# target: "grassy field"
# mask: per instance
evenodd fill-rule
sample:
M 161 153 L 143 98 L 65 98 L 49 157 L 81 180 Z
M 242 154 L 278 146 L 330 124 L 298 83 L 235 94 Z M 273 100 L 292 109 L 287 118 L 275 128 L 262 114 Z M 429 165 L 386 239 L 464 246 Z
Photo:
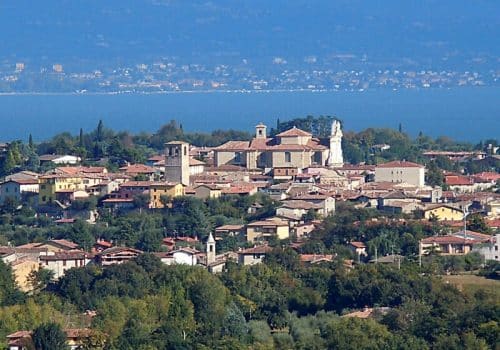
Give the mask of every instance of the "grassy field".
M 461 291 L 474 293 L 476 291 L 480 289 L 484 289 L 492 292 L 496 294 L 500 297 L 500 281 L 486 278 L 474 275 L 451 275 L 447 276 L 442 276 L 444 282 L 450 283 L 456 286 Z

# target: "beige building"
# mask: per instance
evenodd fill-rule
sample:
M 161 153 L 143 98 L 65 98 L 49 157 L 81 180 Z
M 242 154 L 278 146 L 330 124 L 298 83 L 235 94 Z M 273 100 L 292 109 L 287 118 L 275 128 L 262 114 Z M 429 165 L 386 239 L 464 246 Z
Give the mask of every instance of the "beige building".
M 377 165 L 375 169 L 375 182 L 405 183 L 419 187 L 424 187 L 425 183 L 425 166 L 416 163 L 404 161 L 393 161 L 383 164 Z
M 256 136 L 250 141 L 229 141 L 218 147 L 214 148 L 214 160 L 215 166 L 219 166 L 229 164 L 243 166 L 249 169 L 264 168 L 296 168 L 301 169 L 309 167 L 313 164 L 322 165 L 326 165 L 329 156 L 328 139 L 324 142 L 316 138 L 312 137 L 312 134 L 297 128 L 293 128 L 278 134 L 273 138 L 268 138 L 266 131 L 267 127 L 262 124 L 256 125 Z
M 272 248 L 266 245 L 263 245 L 239 251 L 238 254 L 238 263 L 242 265 L 253 265 L 257 264 L 262 263 L 265 257 L 272 249 Z
M 444 204 L 434 204 L 436 205 L 431 205 L 425 208 L 424 209 L 424 217 L 429 220 L 429 219 L 434 218 L 440 221 L 446 220 L 451 221 L 463 220 L 464 214 L 463 210 L 459 208 Z
M 265 219 L 267 220 L 258 221 L 250 223 L 246 226 L 246 233 L 247 241 L 252 242 L 259 240 L 266 240 L 270 238 L 285 239 L 289 238 L 290 235 L 288 222 L 277 218 Z

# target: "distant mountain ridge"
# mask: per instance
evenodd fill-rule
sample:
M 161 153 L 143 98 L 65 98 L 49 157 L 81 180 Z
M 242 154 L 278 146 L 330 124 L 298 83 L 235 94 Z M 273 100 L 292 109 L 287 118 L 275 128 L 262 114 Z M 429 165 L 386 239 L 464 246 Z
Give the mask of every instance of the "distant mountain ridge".
M 39 62 L 45 60 L 57 60 L 64 62 L 75 60 L 137 62 L 144 59 L 160 57 L 177 57 L 202 63 L 218 61 L 222 62 L 243 60 L 272 63 L 275 58 L 299 64 L 303 61 L 353 55 L 370 61 L 410 63 L 412 59 L 422 65 L 448 66 L 463 70 L 472 65 L 482 65 L 488 68 L 498 66 L 500 47 L 497 43 L 500 32 L 500 1 L 432 0 L 405 1 L 395 0 L 373 1 L 351 0 L 286 1 L 242 0 L 195 1 L 175 0 L 78 0 L 14 1 L 8 0 L 0 2 L 0 59 Z

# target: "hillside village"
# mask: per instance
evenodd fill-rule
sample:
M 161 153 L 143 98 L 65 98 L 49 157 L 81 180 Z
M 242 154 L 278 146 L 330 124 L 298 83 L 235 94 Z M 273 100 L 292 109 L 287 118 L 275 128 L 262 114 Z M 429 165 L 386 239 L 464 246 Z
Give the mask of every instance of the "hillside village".
M 150 155 L 144 163 L 124 162 L 121 166 L 89 165 L 80 154 L 44 154 L 39 156 L 40 167 L 48 170 L 41 172 L 18 169 L 6 175 L 0 186 L 0 203 L 2 207 L 2 228 L 12 224 L 12 229 L 0 236 L 0 258 L 11 267 L 17 284 L 23 292 L 35 293 L 45 270 L 49 272 L 49 282 L 62 279 L 69 270 L 95 265 L 104 269 L 131 261 L 146 253 L 154 255 L 165 265 L 198 266 L 213 274 L 225 274 L 231 264 L 250 265 L 261 264 L 278 250 L 291 249 L 303 267 L 338 262 L 350 271 L 366 264 L 385 264 L 400 268 L 402 264 L 422 265 L 434 256 L 447 257 L 478 255 L 481 263 L 500 260 L 500 174 L 493 169 L 475 173 L 435 169 L 436 158 L 457 164 L 462 161 L 483 161 L 488 158 L 498 161 L 497 148 L 490 146 L 491 151 L 422 151 L 422 157 L 432 163 L 431 168 L 423 164 L 400 159 L 373 164 L 364 162 L 352 165 L 344 161 L 342 124 L 333 119 L 330 135 L 319 136 L 295 126 L 271 135 L 264 124 L 255 126 L 255 135 L 249 140 L 229 140 L 213 147 L 201 147 L 177 140 L 166 142 L 161 153 Z M 441 267 L 444 274 L 463 271 L 464 267 L 458 267 L 446 260 Z M 8 342 L 12 350 L 27 333 L 20 337 L 9 335 Z M 383 152 L 393 147 L 388 144 L 372 145 L 373 152 Z M 145 218 L 138 229 L 123 220 L 140 220 Z M 9 144 L 3 144 L 3 158 L 9 151 Z M 442 184 L 429 179 L 437 174 L 441 178 Z M 26 217 L 21 220 L 15 217 L 20 213 Z

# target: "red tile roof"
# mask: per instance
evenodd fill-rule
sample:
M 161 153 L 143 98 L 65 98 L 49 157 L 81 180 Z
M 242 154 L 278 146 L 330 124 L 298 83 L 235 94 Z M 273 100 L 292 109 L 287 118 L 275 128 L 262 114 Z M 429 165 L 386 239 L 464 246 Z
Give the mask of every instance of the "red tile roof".
M 349 243 L 351 244 L 350 245 L 354 246 L 356 248 L 366 248 L 366 246 L 363 242 L 353 241 Z
M 126 167 L 121 167 L 120 170 L 130 174 L 138 174 L 142 173 L 144 174 L 155 173 L 156 170 L 154 168 L 141 164 L 132 164 L 134 165 L 124 166 Z
M 307 136 L 311 136 L 312 134 L 303 130 L 299 129 L 294 126 L 294 127 L 290 129 L 280 133 L 275 136 L 280 137 L 288 137 Z

